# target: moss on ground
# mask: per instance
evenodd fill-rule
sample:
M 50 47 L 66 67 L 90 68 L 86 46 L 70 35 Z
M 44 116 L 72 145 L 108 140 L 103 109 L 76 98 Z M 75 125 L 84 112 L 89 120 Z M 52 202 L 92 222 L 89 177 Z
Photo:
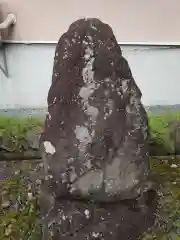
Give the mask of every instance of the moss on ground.
M 41 239 L 41 233 L 39 213 L 38 204 L 38 196 L 37 192 L 33 191 L 30 186 L 27 189 L 27 185 L 22 177 L 20 175 L 15 177 L 7 179 L 0 183 L 0 190 L 1 194 L 0 203 L 0 210 L 1 214 L 0 221 L 0 240 L 37 240 Z
M 26 118 L 18 117 L 0 116 L 0 140 L 1 138 L 0 146 L 5 144 L 7 148 L 11 151 L 20 152 L 26 151 L 29 147 L 29 143 L 27 137 L 26 139 L 26 134 L 28 131 L 33 129 L 38 126 L 41 127 L 43 126 L 43 123 L 41 119 L 33 117 L 28 117 Z
M 153 229 L 148 233 L 144 236 L 143 240 L 150 240 L 154 239 L 161 240 L 173 240 L 180 239 L 180 163 L 178 159 L 173 159 L 172 161 L 164 160 L 160 160 L 153 158 L 155 159 L 151 159 L 151 169 L 155 174 L 159 183 L 160 183 L 160 188 L 158 193 L 159 197 L 159 204 L 157 214 L 156 223 Z
M 169 123 L 173 122 L 171 121 L 179 120 L 180 118 L 180 112 L 165 112 L 154 114 L 150 112 L 148 113 L 149 119 L 150 139 L 150 151 L 152 155 L 166 155 L 173 154 L 174 152 L 174 142 L 171 136 L 170 128 Z

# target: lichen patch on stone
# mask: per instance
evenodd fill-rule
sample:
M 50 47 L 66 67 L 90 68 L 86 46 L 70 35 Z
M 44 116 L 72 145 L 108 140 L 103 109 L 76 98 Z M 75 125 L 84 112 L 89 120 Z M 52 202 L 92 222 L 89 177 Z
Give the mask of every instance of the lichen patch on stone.
M 52 144 L 52 143 L 48 141 L 44 141 L 43 145 L 44 144 L 45 151 L 47 154 L 51 154 L 52 155 L 56 152 L 55 148 Z

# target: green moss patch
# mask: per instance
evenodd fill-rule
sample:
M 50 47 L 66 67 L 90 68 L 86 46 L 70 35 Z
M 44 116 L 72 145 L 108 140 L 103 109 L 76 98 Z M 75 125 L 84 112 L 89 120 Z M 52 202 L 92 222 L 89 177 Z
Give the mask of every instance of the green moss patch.
M 20 117 L 16 117 L 0 116 L 0 137 L 1 141 L 0 145 L 2 145 L 10 151 L 15 152 L 21 152 L 26 151 L 29 147 L 29 142 L 26 136 L 26 133 L 31 130 L 38 128 L 36 127 L 43 128 L 43 124 L 42 120 L 37 118 L 31 117 L 24 118 Z
M 5 240 L 21 240 L 19 239 L 28 240 L 37 240 L 41 239 L 41 231 L 40 224 L 39 211 L 37 206 L 38 197 L 37 193 L 32 190 L 29 184 L 28 189 L 24 180 L 21 176 L 17 176 L 12 178 L 6 179 L 2 182 L 0 182 L 1 199 L 0 204 L 0 210 L 1 214 L 0 221 L 0 239 Z
M 149 142 L 150 144 L 150 154 L 154 156 L 155 155 L 164 155 L 162 156 L 174 154 L 175 147 L 174 144 L 174 139 L 173 139 L 171 134 L 170 123 L 172 122 L 180 119 L 180 112 L 164 112 L 156 114 L 150 113 L 148 113 L 149 119 L 150 140 Z
M 158 193 L 159 195 L 159 204 L 157 214 L 156 223 L 153 229 L 149 233 L 145 234 L 143 240 L 150 240 L 154 239 L 161 240 L 173 240 L 180 239 L 180 165 L 179 161 L 174 161 L 170 162 L 166 160 L 160 161 L 154 158 L 155 159 L 151 159 L 151 169 L 156 174 L 157 180 L 160 184 L 160 188 Z

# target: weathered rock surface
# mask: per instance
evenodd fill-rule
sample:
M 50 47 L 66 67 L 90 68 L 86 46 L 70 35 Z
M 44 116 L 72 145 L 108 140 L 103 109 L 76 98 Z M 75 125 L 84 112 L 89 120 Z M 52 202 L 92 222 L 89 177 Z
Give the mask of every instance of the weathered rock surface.
M 42 127 L 43 126 L 38 126 L 34 127 L 28 131 L 26 132 L 25 137 L 28 143 L 28 147 L 34 150 L 39 150 L 39 139 L 41 135 L 43 130 Z
M 151 191 L 151 183 L 148 179 L 149 172 L 148 143 L 148 124 L 147 115 L 141 101 L 141 92 L 134 80 L 127 61 L 123 57 L 121 51 L 110 27 L 97 19 L 80 19 L 72 24 L 67 31 L 60 39 L 57 45 L 55 55 L 52 82 L 48 95 L 48 113 L 45 123 L 45 129 L 40 141 L 42 156 L 45 163 L 45 178 L 42 187 L 42 206 L 44 239 L 76 239 L 80 240 L 87 239 L 135 239 L 153 223 L 155 206 L 155 192 Z

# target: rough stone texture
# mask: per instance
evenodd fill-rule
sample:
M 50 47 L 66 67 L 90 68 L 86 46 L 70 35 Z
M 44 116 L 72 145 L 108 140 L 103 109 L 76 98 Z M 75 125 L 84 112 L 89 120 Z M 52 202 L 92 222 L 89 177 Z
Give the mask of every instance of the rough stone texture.
M 56 47 L 52 80 L 48 95 L 48 112 L 45 123 L 45 131 L 40 140 L 42 156 L 45 163 L 45 176 L 42 186 L 42 201 L 41 205 L 43 218 L 43 240 L 50 239 L 76 239 L 80 240 L 89 239 L 124 239 L 135 239 L 153 223 L 156 204 L 155 192 L 151 191 L 151 181 L 148 181 L 149 166 L 148 157 L 148 122 L 145 110 L 141 103 L 141 93 L 133 78 L 128 62 L 124 58 L 110 27 L 97 19 L 80 19 L 72 24 L 67 31 L 60 39 Z
M 41 135 L 43 130 L 42 131 L 42 127 L 38 126 L 35 127 L 26 132 L 25 137 L 28 142 L 29 149 L 30 148 L 34 150 L 39 150 L 39 139 Z

